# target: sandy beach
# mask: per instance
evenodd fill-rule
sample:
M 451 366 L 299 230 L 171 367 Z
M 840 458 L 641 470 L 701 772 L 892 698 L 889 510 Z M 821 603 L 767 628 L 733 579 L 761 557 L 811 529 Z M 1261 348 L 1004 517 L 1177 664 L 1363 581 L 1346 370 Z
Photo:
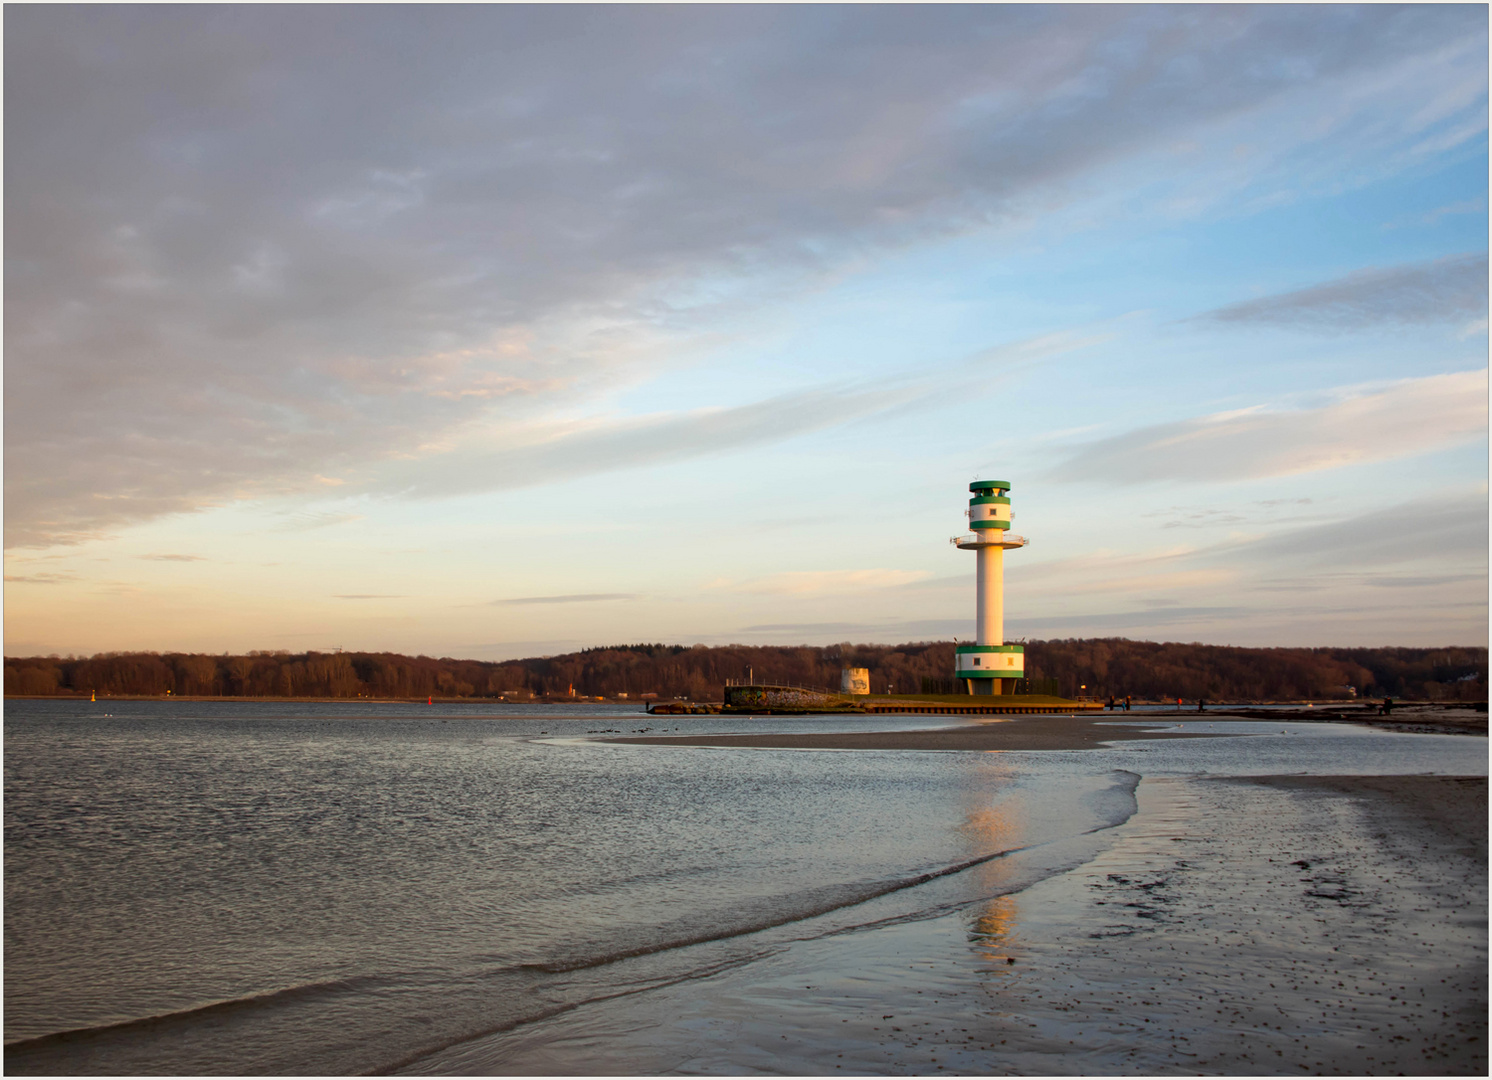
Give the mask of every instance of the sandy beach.
M 1247 777 L 1154 777 L 1139 783 L 1137 812 L 1096 860 L 1019 892 L 937 917 L 796 943 L 764 962 L 599 1010 L 588 1008 L 423 1062 L 419 1071 L 479 1070 L 505 1073 L 682 1072 L 1097 1074 L 1484 1075 L 1487 1067 L 1487 781 L 1485 776 L 1274 775 Z M 610 741 L 706 748 L 956 751 L 1082 750 L 1116 742 L 1214 737 L 1209 717 L 1023 717 L 923 731 L 647 736 Z
M 676 718 L 678 739 L 634 729 L 641 741 L 599 742 L 596 714 L 525 711 L 508 719 L 349 704 L 285 716 L 283 706 L 202 705 L 181 716 L 121 705 L 102 718 L 48 709 L 8 712 L 8 814 L 36 826 L 7 850 L 7 1073 L 22 1074 L 825 1074 L 1484 1074 L 1487 994 L 1486 742 L 1466 735 L 1406 734 L 1351 724 L 1162 715 L 1033 717 L 914 730 L 915 718 L 774 719 L 777 735 L 722 717 Z M 623 728 L 638 715 L 613 710 L 601 722 Z
M 486 1071 L 508 1074 L 578 1074 L 607 1072 L 1096 1075 L 1485 1075 L 1487 1063 L 1487 783 L 1485 777 L 1275 776 L 1245 779 L 1159 779 L 1139 785 L 1140 810 L 1098 860 L 1022 892 L 937 918 L 796 943 L 765 962 L 597 1008 L 582 1008 L 537 1026 L 462 1047 L 420 1063 L 419 1072 Z

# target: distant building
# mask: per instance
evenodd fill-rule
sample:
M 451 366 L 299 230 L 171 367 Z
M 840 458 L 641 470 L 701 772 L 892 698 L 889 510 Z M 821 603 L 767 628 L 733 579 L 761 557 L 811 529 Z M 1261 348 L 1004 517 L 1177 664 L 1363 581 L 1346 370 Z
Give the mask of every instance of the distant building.
M 841 692 L 845 694 L 858 695 L 868 695 L 870 691 L 870 677 L 869 670 L 865 668 L 844 667 L 842 671 Z

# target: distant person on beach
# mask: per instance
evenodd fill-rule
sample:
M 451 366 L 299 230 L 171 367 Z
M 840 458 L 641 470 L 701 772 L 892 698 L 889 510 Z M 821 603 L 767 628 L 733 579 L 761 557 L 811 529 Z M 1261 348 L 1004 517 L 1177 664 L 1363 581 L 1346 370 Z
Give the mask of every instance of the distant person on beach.
M 1380 714 L 1385 716 L 1390 715 L 1393 707 L 1393 701 L 1391 698 L 1385 697 L 1381 705 Z
M 1178 711 L 1180 711 L 1182 707 L 1183 703 L 1182 699 L 1179 697 L 1176 701 L 1176 706 Z
M 1115 698 L 1111 695 L 1108 700 L 1106 708 L 1110 711 L 1113 711 L 1115 707 Z
M 1126 695 L 1124 702 L 1124 709 L 1126 712 L 1131 710 L 1132 704 L 1132 695 Z
M 1205 712 L 1207 702 L 1205 698 L 1199 699 L 1198 712 Z

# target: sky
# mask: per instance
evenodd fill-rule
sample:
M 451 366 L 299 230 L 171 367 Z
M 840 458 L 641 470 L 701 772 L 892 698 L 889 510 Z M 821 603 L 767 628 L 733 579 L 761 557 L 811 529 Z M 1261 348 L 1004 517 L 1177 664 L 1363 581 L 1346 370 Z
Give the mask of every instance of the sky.
M 1488 622 L 1488 9 L 1484 6 L 6 6 L 5 25 L 5 653 L 372 649 L 497 660 L 631 642 L 801 644 L 969 639 L 974 631 L 974 555 L 955 548 L 973 478 L 1007 479 L 1022 549 L 1006 556 L 1006 638 L 1118 637 L 1258 646 L 1486 645 Z

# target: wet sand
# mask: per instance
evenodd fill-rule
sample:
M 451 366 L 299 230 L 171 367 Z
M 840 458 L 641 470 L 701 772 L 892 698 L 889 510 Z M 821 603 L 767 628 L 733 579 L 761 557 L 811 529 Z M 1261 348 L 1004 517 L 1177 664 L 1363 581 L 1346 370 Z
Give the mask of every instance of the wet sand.
M 1115 831 L 1115 843 L 1095 861 L 1019 892 L 932 919 L 798 942 L 746 967 L 592 1006 L 422 1061 L 416 1071 L 515 1074 L 687 1073 L 1125 1075 L 1485 1075 L 1487 1066 L 1487 778 L 1286 776 L 1239 779 L 1147 779 L 1138 787 L 1139 813 Z
M 1224 706 L 1208 710 L 1208 715 L 1275 722 L 1290 720 L 1320 723 L 1341 723 L 1360 724 L 1381 729 L 1408 733 L 1486 736 L 1488 732 L 1488 715 L 1485 708 L 1478 709 L 1464 705 L 1419 703 L 1395 706 L 1390 714 L 1384 716 L 1375 705 L 1350 705 L 1268 710 L 1233 706 Z
M 1177 717 L 1118 719 L 1119 713 L 1105 717 L 1033 715 L 968 723 L 961 726 L 926 730 L 828 733 L 760 733 L 702 736 L 636 736 L 601 740 L 606 742 L 678 746 L 792 749 L 970 751 L 1001 750 L 1076 750 L 1116 741 L 1222 737 L 1222 733 L 1193 730 L 1155 730 L 1175 726 Z

